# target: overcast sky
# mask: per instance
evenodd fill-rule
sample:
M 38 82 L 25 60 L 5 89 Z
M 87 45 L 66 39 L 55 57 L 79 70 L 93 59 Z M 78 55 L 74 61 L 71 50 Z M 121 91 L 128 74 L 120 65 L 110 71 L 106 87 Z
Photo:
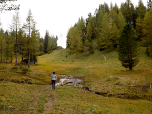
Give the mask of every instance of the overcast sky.
M 91 12 L 93 15 L 94 13 L 96 8 L 98 8 L 100 3 L 101 4 L 108 3 L 109 7 L 111 2 L 112 2 L 114 6 L 115 2 L 118 6 L 119 7 L 121 3 L 123 3 L 127 1 L 125 0 L 114 0 L 116 1 L 110 0 L 17 0 L 16 2 L 12 2 L 10 3 L 16 4 L 20 4 L 20 9 L 19 11 L 21 24 L 25 23 L 26 21 L 26 19 L 29 9 L 31 9 L 34 20 L 37 22 L 36 28 L 39 30 L 41 37 L 43 37 L 44 38 L 46 30 L 48 30 L 51 36 L 52 35 L 57 36 L 59 37 L 58 44 L 59 45 L 65 48 L 66 46 L 66 36 L 69 28 L 75 24 L 81 16 L 85 19 L 88 17 L 88 13 Z M 0 21 L 2 24 L 0 27 L 4 29 L 5 30 L 9 30 L 9 27 L 12 21 L 12 17 L 15 12 L 13 11 L 2 11 L 4 12 L 0 12 Z M 135 5 L 133 6 L 137 6 L 139 0 L 131 0 L 131 2 Z M 145 6 L 147 6 L 147 0 L 142 0 Z

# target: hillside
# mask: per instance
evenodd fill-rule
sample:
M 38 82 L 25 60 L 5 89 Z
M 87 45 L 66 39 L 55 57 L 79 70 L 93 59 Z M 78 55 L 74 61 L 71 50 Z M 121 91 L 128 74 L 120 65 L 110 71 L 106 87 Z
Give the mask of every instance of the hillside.
M 17 72 L 11 69 L 15 66 L 11 64 L 6 65 L 1 63 L 0 72 L 1 70 L 0 81 L 1 90 L 0 99 L 0 113 L 52 113 L 110 113 L 121 113 L 126 114 L 130 113 L 147 114 L 152 113 L 151 106 L 152 108 L 152 89 L 150 85 L 152 82 L 152 59 L 145 55 L 145 48 L 140 48 L 140 61 L 138 65 L 131 71 L 122 67 L 120 61 L 118 61 L 118 56 L 116 51 L 112 52 L 101 52 L 96 50 L 94 54 L 84 57 L 83 54 L 69 55 L 67 49 L 61 50 L 56 50 L 49 54 L 43 55 L 38 57 L 38 65 L 31 65 L 30 71 L 24 75 L 18 65 Z M 89 88 L 89 90 L 101 93 L 108 95 L 106 96 L 97 95 L 79 87 L 80 86 L 57 86 L 55 91 L 53 91 L 48 83 L 50 83 L 50 75 L 54 70 L 58 77 L 58 81 L 62 74 L 69 76 L 72 75 L 79 78 L 83 79 L 84 81 L 82 84 Z

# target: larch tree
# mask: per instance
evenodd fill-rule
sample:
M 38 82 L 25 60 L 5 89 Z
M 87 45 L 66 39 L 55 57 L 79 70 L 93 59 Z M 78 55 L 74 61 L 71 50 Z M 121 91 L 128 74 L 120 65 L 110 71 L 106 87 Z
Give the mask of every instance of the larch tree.
M 81 34 L 80 36 L 77 26 L 74 27 L 74 32 L 72 40 L 70 47 L 70 50 L 71 54 L 76 53 L 76 57 L 78 53 L 82 51 L 83 46 L 81 38 Z
M 102 24 L 102 28 L 100 33 L 99 34 L 98 38 L 99 48 L 100 50 L 104 50 L 108 49 L 109 50 L 110 49 L 111 51 L 110 47 L 111 49 L 112 44 L 110 40 L 110 36 L 111 28 L 109 24 L 109 20 L 108 13 L 105 13 L 104 17 L 103 15 Z
M 26 49 L 27 42 L 27 38 L 25 33 L 26 32 L 22 30 L 24 29 L 20 28 L 18 32 L 18 53 L 22 55 L 22 61 L 23 61 L 25 49 Z
M 111 46 L 112 50 L 114 49 L 118 49 L 117 48 L 119 44 L 119 39 L 120 35 L 119 30 L 114 22 L 112 29 L 111 27 L 111 32 L 110 39 L 112 43 L 112 48 Z
M 6 41 L 4 36 L 4 32 L 1 28 L 0 35 L 0 45 L 1 59 L 1 64 L 3 60 L 4 59 L 2 59 L 7 46 Z
M 30 50 L 31 55 L 30 53 L 31 57 L 32 62 L 34 62 L 34 65 L 36 61 L 37 63 L 37 59 L 39 47 L 39 33 L 37 29 L 36 31 L 35 25 L 35 23 L 32 28 L 31 39 L 30 43 L 31 41 L 30 46 L 31 44 L 30 49 Z
M 85 22 L 83 18 L 81 18 L 83 17 L 79 18 L 78 22 L 77 22 L 79 34 L 81 35 L 81 38 L 83 45 L 85 41 Z
M 139 16 L 136 20 L 136 30 L 138 37 L 138 41 L 144 40 L 141 38 L 144 36 L 143 27 L 143 21 Z
M 86 37 L 87 37 L 89 41 L 91 41 L 92 35 L 92 28 L 90 22 L 89 22 L 86 29 Z
M 66 40 L 67 44 L 66 42 L 67 48 L 69 48 L 71 47 L 72 40 L 73 40 L 74 31 L 74 27 L 71 27 L 68 32 L 67 37 L 67 42 Z
M 86 35 L 84 43 L 84 48 L 83 52 L 84 50 L 84 55 L 87 56 L 90 54 L 90 51 L 92 47 L 91 46 L 92 43 L 91 42 L 93 34 L 93 32 L 92 34 L 93 28 L 91 27 L 91 23 L 89 22 L 86 29 Z M 90 18 L 90 20 L 91 20 L 91 19 Z
M 126 24 L 125 19 L 122 13 L 121 12 L 120 10 L 117 16 L 117 22 L 119 23 L 116 23 L 117 27 L 118 28 L 120 32 L 118 33 L 121 33 L 125 25 Z
M 7 30 L 4 34 L 5 39 L 6 43 L 6 48 L 5 52 L 4 56 L 5 54 L 6 66 L 9 59 L 10 56 L 11 58 L 11 53 L 13 52 L 10 52 L 14 50 L 10 49 L 11 48 L 12 48 L 11 44 L 13 43 L 10 41 L 10 35 L 9 37 Z
M 144 19 L 143 26 L 144 27 L 143 30 L 145 34 L 145 38 L 146 37 L 145 39 L 146 41 L 147 51 L 146 52 L 148 56 L 152 57 L 152 36 L 151 38 L 152 34 L 152 6 L 146 14 Z
M 146 8 L 143 3 L 142 0 L 139 0 L 138 5 L 138 7 L 136 9 L 137 15 L 141 20 L 144 19 L 146 12 Z
M 15 53 L 14 53 L 15 39 L 16 35 L 15 31 L 12 31 L 9 36 L 8 40 L 9 46 L 8 44 L 9 52 L 11 58 L 10 62 L 12 63 L 13 57 Z
M 137 18 L 133 16 L 135 16 L 135 11 L 134 6 L 131 2 L 130 0 L 126 0 L 126 2 L 121 4 L 120 10 L 125 17 L 126 23 L 130 23 L 130 24 L 134 25 L 134 20 Z
M 19 16 L 19 12 L 16 12 L 15 16 L 14 14 L 13 16 L 12 23 L 11 30 L 14 30 L 16 33 L 16 42 L 15 46 L 16 50 L 16 59 L 15 66 L 17 66 L 17 44 L 18 46 L 17 41 L 18 41 L 17 36 L 18 36 L 17 33 L 18 35 L 18 30 L 20 25 Z
M 102 7 L 101 9 L 102 4 L 99 8 L 96 18 L 97 18 L 97 37 L 98 41 L 97 45 L 99 46 L 97 46 L 100 51 L 101 48 L 100 41 L 102 29 L 102 22 L 104 14 L 102 10 L 101 11 Z
M 124 27 L 124 28 L 119 39 L 119 50 L 118 48 L 119 59 L 121 62 L 123 67 L 128 68 L 131 70 L 133 70 L 131 69 L 137 65 L 139 61 L 138 54 L 138 44 L 136 32 L 134 28 L 133 29 L 131 24 L 126 24 Z
M 26 24 L 24 24 L 24 27 L 28 33 L 28 69 L 30 66 L 30 49 L 31 45 L 30 47 L 30 41 L 32 29 L 35 24 L 35 22 L 33 18 L 31 10 L 29 10 L 26 20 Z

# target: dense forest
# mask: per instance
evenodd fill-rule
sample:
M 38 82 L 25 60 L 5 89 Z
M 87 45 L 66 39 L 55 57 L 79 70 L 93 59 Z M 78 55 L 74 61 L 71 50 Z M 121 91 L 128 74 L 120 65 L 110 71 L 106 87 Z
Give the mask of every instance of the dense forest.
M 148 7 L 144 6 L 142 0 L 139 0 L 138 6 L 134 6 L 132 2 L 130 0 L 126 0 L 126 2 L 121 4 L 120 8 L 119 8 L 116 3 L 114 6 L 111 2 L 110 8 L 107 3 L 101 4 L 100 4 L 98 9 L 95 10 L 94 14 L 88 13 L 88 18 L 84 19 L 83 18 L 83 17 L 79 18 L 77 22 L 68 30 L 67 37 L 67 49 L 68 47 L 70 53 L 72 54 L 77 53 L 83 53 L 85 57 L 86 56 L 92 53 L 94 53 L 94 49 L 97 49 L 101 51 L 103 50 L 106 51 L 118 50 L 119 44 L 119 39 L 126 24 L 127 23 L 131 24 L 134 30 L 135 28 L 137 38 L 136 39 L 137 43 L 139 43 L 139 46 L 147 47 L 147 52 L 146 50 L 147 55 L 152 57 L 152 37 L 151 39 L 152 33 L 152 7 L 148 6 Z M 148 2 L 151 3 L 151 0 Z
M 20 23 L 20 17 L 18 11 L 16 11 L 15 15 L 13 15 L 12 19 L 12 23 L 9 29 L 11 30 L 9 31 L 4 31 L 1 27 L 0 32 L 0 63 L 5 62 L 11 62 L 12 64 L 12 61 L 15 57 L 16 54 L 16 66 L 17 64 L 17 56 L 20 55 L 22 59 L 20 60 L 26 62 L 30 63 L 28 64 L 37 62 L 37 56 L 40 55 L 47 53 L 49 53 L 58 48 L 63 48 L 61 47 L 57 47 L 57 44 L 58 36 L 50 35 L 48 31 L 47 30 L 44 38 L 42 38 L 41 39 L 40 34 L 39 32 L 36 28 L 36 21 L 34 21 L 31 11 L 30 9 L 29 11 L 25 22 L 22 27 Z

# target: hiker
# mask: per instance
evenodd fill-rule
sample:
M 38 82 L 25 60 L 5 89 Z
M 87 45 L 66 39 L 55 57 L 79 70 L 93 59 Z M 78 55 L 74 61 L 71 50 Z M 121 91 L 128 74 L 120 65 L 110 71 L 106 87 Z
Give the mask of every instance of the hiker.
M 56 90 L 55 89 L 55 83 L 57 79 L 57 77 L 54 71 L 52 75 L 51 74 L 52 85 L 52 89 Z

